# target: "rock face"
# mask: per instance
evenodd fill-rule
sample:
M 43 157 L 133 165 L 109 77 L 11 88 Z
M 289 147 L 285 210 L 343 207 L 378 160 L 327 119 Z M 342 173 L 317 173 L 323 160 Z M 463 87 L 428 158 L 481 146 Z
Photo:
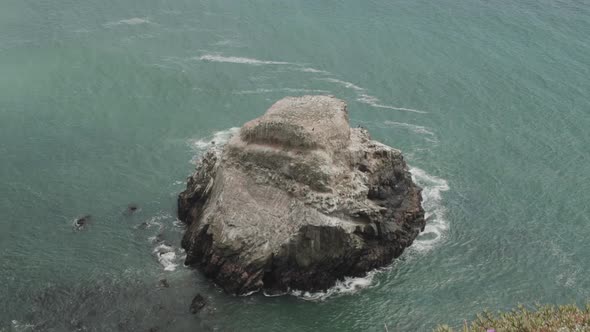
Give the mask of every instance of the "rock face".
M 365 129 L 349 127 L 348 115 L 345 102 L 330 96 L 305 96 L 296 98 L 288 97 L 277 102 L 261 117 L 248 122 L 223 147 L 213 146 L 201 159 L 194 174 L 188 180 L 187 189 L 178 196 L 178 217 L 188 225 L 181 244 L 187 253 L 186 264 L 198 267 L 229 293 L 244 294 L 263 289 L 268 292 L 282 292 L 292 289 L 311 291 L 325 290 L 345 276 L 362 276 L 372 269 L 387 265 L 410 245 L 425 225 L 424 212 L 421 206 L 421 188 L 414 184 L 401 152 L 372 140 Z

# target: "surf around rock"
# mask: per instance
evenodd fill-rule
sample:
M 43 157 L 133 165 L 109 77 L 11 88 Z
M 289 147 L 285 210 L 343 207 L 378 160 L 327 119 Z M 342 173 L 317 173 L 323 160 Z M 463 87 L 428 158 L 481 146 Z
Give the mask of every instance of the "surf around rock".
M 228 292 L 241 295 L 263 290 L 268 293 L 279 293 L 291 290 L 318 291 L 327 289 L 346 276 L 363 276 L 369 271 L 389 264 L 411 244 L 425 225 L 421 188 L 414 183 L 401 152 L 371 139 L 366 129 L 350 128 L 346 103 L 332 96 L 285 97 L 277 102 L 262 116 L 246 123 L 224 146 L 214 145 L 204 154 L 178 200 L 178 217 L 188 225 L 181 244 L 187 253 L 185 264 L 197 267 Z

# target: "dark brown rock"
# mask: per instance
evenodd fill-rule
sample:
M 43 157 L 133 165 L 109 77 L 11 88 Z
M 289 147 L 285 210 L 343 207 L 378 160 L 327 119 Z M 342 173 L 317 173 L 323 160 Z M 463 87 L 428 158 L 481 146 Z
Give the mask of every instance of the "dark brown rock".
M 170 286 L 168 281 L 166 280 L 168 279 L 160 279 L 158 285 L 159 283 L 159 287 L 164 288 L 169 288 Z
M 197 294 L 193 299 L 190 306 L 190 313 L 195 314 L 199 312 L 206 306 L 207 302 L 205 298 L 200 294 Z
M 91 220 L 91 215 L 85 215 L 75 219 L 73 224 L 74 230 L 83 230 L 90 224 Z

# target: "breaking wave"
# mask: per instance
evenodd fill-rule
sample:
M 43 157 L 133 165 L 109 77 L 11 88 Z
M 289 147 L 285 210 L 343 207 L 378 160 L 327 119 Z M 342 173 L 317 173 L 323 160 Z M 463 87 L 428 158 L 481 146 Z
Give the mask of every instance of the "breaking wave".
M 297 290 L 290 291 L 289 294 L 308 301 L 323 301 L 330 297 L 334 296 L 353 295 L 364 289 L 377 286 L 378 284 L 372 282 L 376 274 L 387 269 L 379 269 L 368 272 L 365 277 L 346 277 L 341 281 L 337 281 L 335 285 L 324 292 L 305 292 Z
M 153 251 L 159 263 L 163 266 L 165 271 L 174 271 L 179 264 L 179 258 L 174 247 L 167 245 L 163 243 L 157 246 Z
M 212 135 L 204 138 L 194 139 L 190 139 L 188 143 L 197 153 L 201 153 L 205 151 L 212 146 L 217 145 L 222 145 L 226 143 L 232 136 L 238 132 L 240 128 L 236 127 L 233 127 L 226 130 L 216 132 Z M 194 159 L 199 157 L 196 156 L 190 161 L 193 163 L 197 160 Z
M 426 226 L 424 231 L 416 239 L 413 244 L 409 249 L 419 252 L 424 252 L 429 251 L 435 247 L 445 236 L 445 234 L 449 227 L 446 217 L 446 208 L 442 202 L 442 192 L 448 191 L 449 187 L 446 180 L 429 174 L 420 168 L 415 167 L 411 167 L 410 171 L 414 181 L 423 188 L 422 194 L 423 200 L 422 204 L 425 211 Z
M 178 233 L 182 231 L 184 226 L 177 218 L 168 213 L 158 213 L 140 224 L 134 227 L 139 230 L 148 230 L 152 234 L 147 239 L 153 246 L 152 253 L 158 262 L 162 267 L 164 271 L 175 271 L 177 267 L 181 265 L 186 256 L 184 249 L 168 244 L 171 242 L 176 243 L 178 239 Z
M 160 265 L 163 267 L 164 271 L 175 271 L 178 266 L 182 264 L 186 256 L 184 249 L 169 245 L 162 239 L 162 232 L 157 235 L 149 238 L 150 241 L 156 244 L 156 245 L 152 252 Z

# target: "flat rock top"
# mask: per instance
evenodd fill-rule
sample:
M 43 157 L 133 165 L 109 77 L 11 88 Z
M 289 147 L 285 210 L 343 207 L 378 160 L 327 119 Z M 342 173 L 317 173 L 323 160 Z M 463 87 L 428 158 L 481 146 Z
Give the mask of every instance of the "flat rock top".
M 346 105 L 343 101 L 331 96 L 303 96 L 301 97 L 288 97 L 278 101 L 261 117 L 248 122 L 242 127 L 240 135 L 242 140 L 249 143 L 272 145 L 278 145 L 286 148 L 335 150 L 348 146 L 350 142 L 350 132 Z

